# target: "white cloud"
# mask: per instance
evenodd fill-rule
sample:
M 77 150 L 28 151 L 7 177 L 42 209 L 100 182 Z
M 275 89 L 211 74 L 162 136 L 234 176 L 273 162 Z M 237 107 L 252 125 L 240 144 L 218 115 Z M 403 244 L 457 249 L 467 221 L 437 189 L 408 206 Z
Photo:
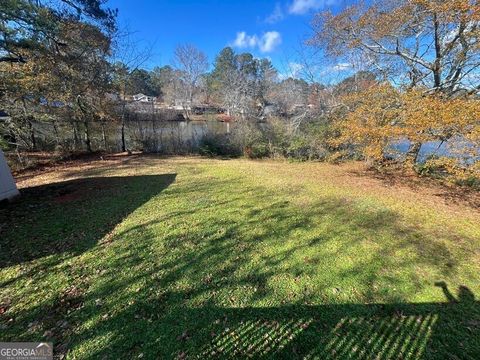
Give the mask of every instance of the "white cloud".
M 329 5 L 333 5 L 337 0 L 293 0 L 293 2 L 289 8 L 289 13 L 299 15 L 301 15 L 313 10 L 318 10 L 324 8 Z
M 356 70 L 355 64 L 344 62 L 342 63 L 338 63 L 334 65 L 326 66 L 319 68 L 319 75 L 323 77 L 329 77 L 338 79 L 338 77 L 342 77 L 350 74 L 354 71 Z
M 262 52 L 267 53 L 273 51 L 277 46 L 281 44 L 282 40 L 280 33 L 276 31 L 269 31 L 271 32 L 266 32 L 262 37 L 259 42 L 259 47 L 261 51 Z
M 282 40 L 280 32 L 274 31 L 266 32 L 261 36 L 253 35 L 249 35 L 244 31 L 236 33 L 238 34 L 232 45 L 238 48 L 258 48 L 262 53 L 266 53 L 274 51 L 277 46 L 281 44 Z
M 239 48 L 243 48 L 254 47 L 258 44 L 258 39 L 256 35 L 250 36 L 246 34 L 247 33 L 243 31 L 237 33 L 237 37 L 233 43 L 233 45 Z
M 265 20 L 265 22 L 269 24 L 273 24 L 278 22 L 284 19 L 285 16 L 280 3 L 276 3 L 275 7 L 273 11 Z
M 332 70 L 335 71 L 339 72 L 349 70 L 353 67 L 352 64 L 348 63 L 338 63 L 332 67 Z

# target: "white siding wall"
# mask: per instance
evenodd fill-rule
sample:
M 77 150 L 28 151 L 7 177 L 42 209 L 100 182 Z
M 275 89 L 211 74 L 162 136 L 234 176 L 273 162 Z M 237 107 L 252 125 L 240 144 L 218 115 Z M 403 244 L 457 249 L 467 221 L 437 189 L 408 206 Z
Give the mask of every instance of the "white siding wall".
M 2 200 L 11 198 L 19 194 L 15 182 L 8 166 L 6 160 L 2 151 L 0 149 L 0 201 Z

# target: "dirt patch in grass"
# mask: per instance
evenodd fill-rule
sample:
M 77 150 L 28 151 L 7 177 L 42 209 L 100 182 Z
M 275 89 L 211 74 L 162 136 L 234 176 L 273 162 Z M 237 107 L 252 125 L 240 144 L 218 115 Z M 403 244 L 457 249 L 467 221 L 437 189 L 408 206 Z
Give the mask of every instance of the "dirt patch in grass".
M 35 177 L 71 168 L 76 168 L 80 169 L 94 166 L 109 165 L 113 165 L 116 163 L 126 161 L 136 157 L 141 154 L 140 152 L 130 154 L 126 153 L 105 154 L 100 152 L 74 154 L 64 157 L 59 157 L 52 153 L 38 152 L 40 153 L 28 153 L 22 156 L 29 158 L 31 165 L 23 167 L 12 166 L 12 173 L 18 183 Z M 7 158 L 11 161 L 13 158 L 13 154 L 7 154 Z
M 444 183 L 434 179 L 419 176 L 412 172 L 408 173 L 397 169 L 389 169 L 382 171 L 364 166 L 366 167 L 351 171 L 351 174 L 357 177 L 377 180 L 384 186 L 397 189 L 405 188 L 425 196 L 432 196 L 442 199 L 445 203 L 459 205 L 467 206 L 477 210 L 480 210 L 480 192 L 476 189 L 464 186 L 460 186 L 453 184 Z
M 72 193 L 57 196 L 54 201 L 59 204 L 60 204 L 73 201 L 80 199 L 82 195 L 80 192 L 77 191 Z

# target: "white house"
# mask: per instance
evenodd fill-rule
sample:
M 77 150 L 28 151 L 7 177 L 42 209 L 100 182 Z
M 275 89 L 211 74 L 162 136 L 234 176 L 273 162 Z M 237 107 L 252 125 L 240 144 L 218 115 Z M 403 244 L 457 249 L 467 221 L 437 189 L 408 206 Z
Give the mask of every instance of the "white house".
M 0 200 L 10 199 L 18 195 L 19 193 L 15 183 L 14 179 L 8 166 L 4 154 L 0 149 Z
M 134 101 L 143 102 L 153 102 L 157 99 L 154 97 L 145 95 L 141 93 L 137 94 L 132 96 Z

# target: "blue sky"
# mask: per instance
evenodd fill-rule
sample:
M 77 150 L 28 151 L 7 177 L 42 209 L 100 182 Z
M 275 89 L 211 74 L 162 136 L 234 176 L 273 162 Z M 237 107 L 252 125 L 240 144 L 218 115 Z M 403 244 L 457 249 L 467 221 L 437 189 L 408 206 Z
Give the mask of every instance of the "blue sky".
M 206 53 L 211 63 L 219 51 L 226 46 L 232 46 L 238 51 L 248 51 L 259 57 L 268 57 L 280 71 L 284 70 L 294 59 L 300 43 L 306 39 L 310 33 L 309 24 L 314 12 L 329 9 L 335 12 L 345 5 L 345 0 L 239 0 L 235 1 L 227 0 L 145 0 L 141 1 L 123 0 L 108 0 L 108 6 L 119 9 L 119 24 L 135 33 L 131 36 L 142 46 L 152 46 L 152 57 L 143 67 L 149 68 L 171 63 L 175 47 L 179 44 L 190 43 L 195 45 Z

